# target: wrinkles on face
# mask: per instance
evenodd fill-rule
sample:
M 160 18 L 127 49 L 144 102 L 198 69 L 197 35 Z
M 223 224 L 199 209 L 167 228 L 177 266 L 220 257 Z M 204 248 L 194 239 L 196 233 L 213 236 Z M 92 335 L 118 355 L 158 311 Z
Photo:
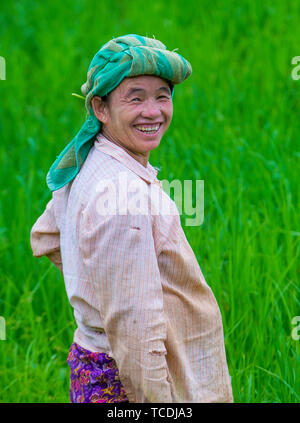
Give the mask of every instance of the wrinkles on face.
M 166 81 L 156 76 L 144 75 L 139 77 L 125 78 L 117 88 L 111 92 L 108 104 L 106 110 L 106 119 L 102 126 L 102 131 L 103 135 L 123 148 L 146 167 L 149 157 L 150 151 L 158 147 L 161 139 L 168 128 L 172 118 L 173 110 L 173 106 L 170 87 Z M 146 132 L 142 125 L 156 124 L 156 130 Z

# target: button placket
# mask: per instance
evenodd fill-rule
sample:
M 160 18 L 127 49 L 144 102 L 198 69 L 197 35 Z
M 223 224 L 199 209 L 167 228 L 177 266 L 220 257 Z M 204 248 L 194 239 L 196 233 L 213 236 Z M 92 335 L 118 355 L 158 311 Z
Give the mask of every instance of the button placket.
M 158 180 L 153 180 L 152 183 L 154 183 L 160 187 L 161 189 L 162 187 L 162 182 Z

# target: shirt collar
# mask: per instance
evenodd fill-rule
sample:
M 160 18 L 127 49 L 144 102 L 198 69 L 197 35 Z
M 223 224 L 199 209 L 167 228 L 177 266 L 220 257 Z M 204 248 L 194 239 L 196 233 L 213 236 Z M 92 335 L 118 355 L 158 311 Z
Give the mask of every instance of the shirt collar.
M 100 132 L 96 137 L 94 144 L 96 149 L 110 155 L 118 160 L 144 180 L 149 183 L 160 183 L 157 177 L 158 170 L 152 166 L 148 161 L 147 167 L 145 167 L 122 148 L 109 140 Z

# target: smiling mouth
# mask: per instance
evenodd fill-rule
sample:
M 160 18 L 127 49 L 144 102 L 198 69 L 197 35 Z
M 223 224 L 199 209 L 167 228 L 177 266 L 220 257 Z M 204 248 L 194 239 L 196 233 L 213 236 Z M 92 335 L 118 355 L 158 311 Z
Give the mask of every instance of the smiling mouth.
M 158 134 L 159 131 L 162 124 L 160 122 L 159 124 L 151 125 L 136 125 L 134 126 L 135 130 L 144 135 L 148 137 L 154 136 Z

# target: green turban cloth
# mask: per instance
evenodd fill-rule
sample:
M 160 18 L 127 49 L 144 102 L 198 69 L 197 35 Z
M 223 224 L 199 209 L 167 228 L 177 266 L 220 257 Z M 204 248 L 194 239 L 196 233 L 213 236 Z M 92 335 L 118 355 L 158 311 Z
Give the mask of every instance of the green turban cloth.
M 124 78 L 142 75 L 154 75 L 169 81 L 174 85 L 182 82 L 192 74 L 191 64 L 179 54 L 174 51 L 169 51 L 163 43 L 158 40 L 133 34 L 114 38 L 102 46 L 92 60 L 87 73 L 87 81 L 82 85 L 81 90 L 85 97 L 85 105 L 87 112 L 87 118 L 80 130 L 69 144 L 63 150 L 51 166 L 46 178 L 47 184 L 50 190 L 54 191 L 59 189 L 76 177 L 92 146 L 96 135 L 100 132 L 101 122 L 95 117 L 91 103 L 93 96 L 103 97 L 118 86 Z M 174 93 L 173 88 L 172 97 Z

